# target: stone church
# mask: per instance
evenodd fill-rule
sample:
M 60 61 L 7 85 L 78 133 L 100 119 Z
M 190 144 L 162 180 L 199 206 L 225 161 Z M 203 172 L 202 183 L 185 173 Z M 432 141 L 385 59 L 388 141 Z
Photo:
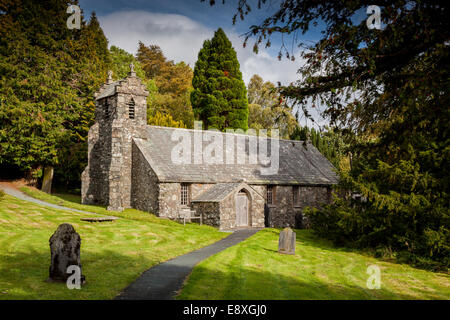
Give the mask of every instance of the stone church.
M 177 220 L 183 208 L 189 208 L 202 216 L 204 223 L 227 230 L 243 227 L 283 227 L 288 226 L 300 228 L 306 226 L 301 211 L 307 206 L 318 206 L 331 200 L 331 186 L 338 181 L 332 165 L 311 143 L 278 139 L 278 170 L 270 175 L 260 173 L 263 165 L 249 161 L 252 155 L 251 136 L 233 133 L 214 132 L 215 140 L 228 142 L 243 139 L 245 147 L 231 150 L 233 157 L 243 154 L 245 162 L 220 162 L 194 161 L 180 164 L 172 159 L 179 140 L 174 138 L 174 132 L 195 142 L 200 134 L 200 145 L 206 148 L 209 142 L 201 136 L 208 131 L 151 126 L 147 125 L 147 92 L 131 65 L 127 78 L 114 82 L 110 73 L 107 81 L 96 94 L 95 124 L 90 128 L 88 138 L 88 165 L 82 174 L 82 203 L 107 205 L 108 210 L 120 211 L 126 208 L 133 208 L 153 213 L 160 217 Z

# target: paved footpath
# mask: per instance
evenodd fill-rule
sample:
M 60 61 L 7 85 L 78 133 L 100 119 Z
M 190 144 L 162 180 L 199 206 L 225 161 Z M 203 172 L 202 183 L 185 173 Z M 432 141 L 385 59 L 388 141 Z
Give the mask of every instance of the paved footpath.
M 22 200 L 30 202 L 44 206 L 62 210 L 67 210 L 76 212 L 96 215 L 105 216 L 105 215 L 100 214 L 92 212 L 84 211 L 72 208 L 70 208 L 50 203 L 40 200 L 37 199 L 30 196 L 29 196 L 18 189 L 11 186 L 7 183 L 4 183 L 0 182 L 0 190 L 2 190 L 7 194 Z
M 227 248 L 237 244 L 256 233 L 259 229 L 242 229 L 234 232 L 229 236 L 215 243 L 208 246 L 173 259 L 155 266 L 144 272 L 137 280 L 122 291 L 115 299 L 119 300 L 173 300 L 178 291 L 182 288 L 183 282 L 192 271 L 196 264 L 209 257 Z

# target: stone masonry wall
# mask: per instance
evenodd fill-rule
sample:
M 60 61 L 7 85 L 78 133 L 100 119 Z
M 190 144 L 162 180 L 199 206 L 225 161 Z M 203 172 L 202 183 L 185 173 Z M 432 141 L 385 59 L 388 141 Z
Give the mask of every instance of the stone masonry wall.
M 250 212 L 249 219 L 249 226 L 254 227 L 264 227 L 264 207 L 265 199 L 259 194 L 251 188 L 244 188 L 247 192 L 249 200 L 249 208 Z M 224 200 L 220 202 L 220 229 L 225 230 L 232 229 L 236 227 L 236 196 L 240 190 L 236 190 L 236 191 L 227 196 Z
M 161 217 L 166 217 L 171 219 L 175 219 L 178 217 L 179 213 L 183 206 L 181 206 L 181 183 L 159 183 L 159 210 L 158 215 Z M 214 184 L 190 184 L 190 199 L 195 198 L 202 193 L 212 186 Z M 190 206 L 184 206 L 185 209 Z
M 115 107 L 115 99 L 111 98 L 107 98 L 102 101 L 97 102 L 96 117 L 97 122 L 90 128 L 88 135 L 88 165 L 82 175 L 82 204 L 92 204 L 109 205 L 109 172 L 112 159 L 111 148 L 111 130 L 112 132 L 111 122 L 105 120 L 104 111 L 104 105 L 108 104 Z
M 294 206 L 293 199 L 293 186 L 275 186 L 275 204 L 267 206 L 268 210 L 268 226 L 280 228 L 288 226 L 294 228 L 303 228 L 308 227 L 308 222 L 303 216 L 302 212 L 305 207 L 320 207 L 320 204 L 327 203 L 331 200 L 327 187 L 313 187 L 299 186 L 299 204 Z
M 179 183 L 159 183 L 159 195 L 158 199 L 159 203 L 159 207 L 158 216 L 167 218 L 171 219 L 175 219 L 178 217 L 180 206 L 180 196 L 181 188 Z
M 144 211 L 150 212 L 156 214 L 159 210 L 159 204 L 158 200 L 159 194 L 159 188 L 157 176 L 136 145 L 133 142 L 132 147 L 132 168 L 131 191 L 131 207 Z
M 220 215 L 220 206 L 218 202 L 195 202 L 193 203 L 192 204 L 192 209 L 195 210 L 197 215 L 201 215 L 204 224 L 216 227 L 220 227 L 221 226 Z
M 89 136 L 88 165 L 82 175 L 82 202 L 87 204 L 95 203 L 107 205 L 109 210 L 122 210 L 131 206 L 132 174 L 131 170 L 132 154 L 132 138 L 141 136 L 146 124 L 146 98 L 148 94 L 145 87 L 132 70 L 127 78 L 111 85 L 115 85 L 115 94 L 96 101 L 96 124 L 90 129 Z M 130 120 L 130 105 L 134 105 L 134 118 Z M 106 86 L 101 89 L 105 90 Z
M 131 175 L 132 153 L 132 138 L 143 136 L 141 132 L 145 130 L 146 122 L 146 112 L 147 108 L 146 101 L 147 92 L 141 83 L 140 79 L 134 76 L 130 76 L 125 79 L 116 87 L 117 95 L 117 106 L 115 109 L 114 119 L 112 123 L 112 159 L 110 171 L 110 186 L 109 209 L 114 210 L 120 210 L 131 207 Z M 129 105 L 134 102 L 134 119 L 129 119 Z

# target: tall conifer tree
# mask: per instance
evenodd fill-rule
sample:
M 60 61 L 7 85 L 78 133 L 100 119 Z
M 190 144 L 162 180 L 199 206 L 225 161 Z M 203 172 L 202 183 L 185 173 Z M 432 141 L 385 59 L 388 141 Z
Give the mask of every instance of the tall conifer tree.
M 14 169 L 39 177 L 40 168 L 47 166 L 57 166 L 55 177 L 65 183 L 78 181 L 83 167 L 86 165 L 86 138 L 89 127 L 93 122 L 93 93 L 104 79 L 109 61 L 106 39 L 94 14 L 87 26 L 82 16 L 80 29 L 68 29 L 66 22 L 69 16 L 66 11 L 69 4 L 78 5 L 78 1 L 74 0 L 69 1 L 57 0 L 42 1 L 20 0 L 14 1 L 0 0 L 0 164 L 2 173 Z
M 193 84 L 194 90 L 191 94 L 191 101 L 196 118 L 202 121 L 205 128 L 214 128 L 222 130 L 226 128 L 238 128 L 246 130 L 248 127 L 248 105 L 246 88 L 242 79 L 242 75 L 236 53 L 225 33 L 220 27 L 215 33 L 213 38 L 204 42 L 203 47 L 199 52 L 197 61 L 194 70 Z

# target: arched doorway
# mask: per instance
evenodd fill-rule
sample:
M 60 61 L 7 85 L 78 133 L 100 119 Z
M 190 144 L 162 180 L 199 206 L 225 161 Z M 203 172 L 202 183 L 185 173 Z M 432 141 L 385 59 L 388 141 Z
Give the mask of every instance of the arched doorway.
M 243 189 L 238 192 L 238 193 L 236 197 L 236 226 L 238 227 L 242 227 L 249 226 L 249 199 L 247 193 L 244 189 Z

